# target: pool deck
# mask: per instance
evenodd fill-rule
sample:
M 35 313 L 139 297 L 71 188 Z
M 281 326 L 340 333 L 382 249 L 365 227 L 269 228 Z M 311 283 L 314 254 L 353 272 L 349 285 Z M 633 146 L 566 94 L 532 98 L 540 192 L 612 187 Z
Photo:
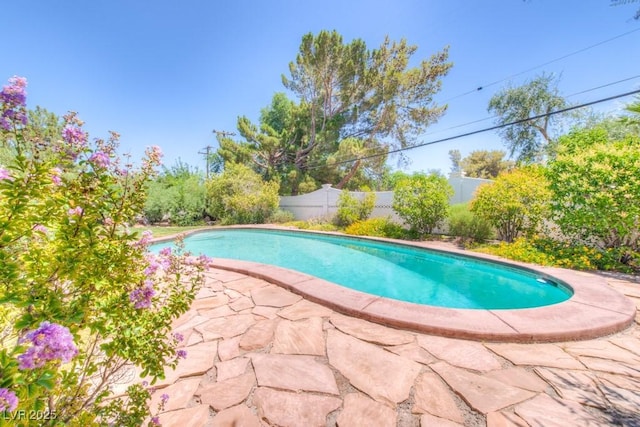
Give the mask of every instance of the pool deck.
M 220 268 L 211 268 L 206 274 L 206 282 L 189 311 L 174 323 L 174 331 L 182 333 L 187 356 L 175 370 L 167 370 L 166 379 L 156 384 L 151 407 L 155 408 L 162 394 L 169 394 L 169 400 L 160 418 L 163 426 L 224 426 L 249 427 L 272 426 L 405 426 L 409 427 L 454 426 L 637 426 L 640 397 L 640 317 L 623 331 L 596 339 L 535 344 L 482 342 L 450 338 L 385 326 L 342 314 L 265 280 Z M 605 286 L 625 294 L 636 307 L 640 307 L 640 279 L 629 277 L 584 276 L 605 281 Z

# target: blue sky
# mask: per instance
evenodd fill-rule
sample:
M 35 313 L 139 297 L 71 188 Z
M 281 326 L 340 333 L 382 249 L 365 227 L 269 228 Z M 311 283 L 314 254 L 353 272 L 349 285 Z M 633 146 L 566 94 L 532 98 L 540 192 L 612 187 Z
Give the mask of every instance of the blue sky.
M 490 126 L 490 119 L 465 127 L 454 126 L 490 117 L 486 109 L 490 97 L 508 82 L 518 85 L 542 72 L 561 73 L 560 92 L 566 96 L 640 74 L 640 30 L 640 22 L 631 19 L 640 4 L 640 0 L 632 0 L 613 7 L 611 0 L 487 0 L 483 1 L 459 0 L 327 0 L 319 2 L 289 0 L 181 1 L 83 0 L 21 0 L 0 5 L 0 36 L 4 42 L 0 73 L 2 82 L 14 75 L 28 77 L 28 107 L 42 106 L 62 116 L 69 110 L 78 111 L 92 137 L 106 137 L 108 129 L 121 133 L 121 150 L 139 159 L 146 145 L 161 145 L 167 166 L 179 159 L 203 169 L 205 160 L 197 153 L 208 145 L 217 145 L 212 130 L 236 131 L 237 116 L 245 115 L 257 122 L 261 108 L 269 104 L 274 93 L 283 90 L 281 75 L 287 73 L 289 62 L 294 60 L 303 34 L 336 29 L 346 41 L 361 37 L 371 49 L 379 46 L 387 34 L 394 40 L 404 38 L 419 48 L 413 58 L 420 61 L 448 44 L 453 67 L 435 100 L 442 102 L 483 85 L 484 89 L 449 101 L 448 113 L 419 140 L 424 142 Z M 486 133 L 406 152 L 412 161 L 407 170 L 450 169 L 448 150 L 458 148 L 464 155 L 475 149 L 503 149 L 503 145 L 496 133 Z M 568 98 L 572 102 L 581 103 L 640 88 L 640 77 L 615 85 Z M 521 72 L 628 32 L 625 36 L 509 79 Z M 632 99 L 628 98 L 598 106 L 601 112 L 615 112 Z

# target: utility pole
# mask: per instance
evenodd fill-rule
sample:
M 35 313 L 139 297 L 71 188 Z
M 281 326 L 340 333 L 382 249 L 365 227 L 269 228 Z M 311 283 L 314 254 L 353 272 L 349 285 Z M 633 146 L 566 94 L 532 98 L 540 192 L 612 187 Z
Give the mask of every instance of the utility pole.
M 210 153 L 213 148 L 214 147 L 207 145 L 204 149 L 204 151 L 199 151 L 198 154 L 202 154 L 205 155 L 206 167 L 206 179 L 208 182 L 210 170 Z
M 210 168 L 210 155 L 214 147 L 208 145 L 202 149 L 205 151 L 199 151 L 198 154 L 205 155 L 206 165 L 206 179 L 209 180 Z M 221 137 L 235 136 L 236 134 L 232 132 L 220 131 L 214 129 L 212 132 L 218 137 L 223 136 Z

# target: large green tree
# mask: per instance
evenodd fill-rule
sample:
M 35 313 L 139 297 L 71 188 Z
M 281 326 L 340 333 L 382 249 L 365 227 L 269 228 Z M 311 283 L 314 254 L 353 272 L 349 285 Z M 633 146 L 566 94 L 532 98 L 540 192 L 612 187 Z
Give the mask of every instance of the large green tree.
M 440 89 L 441 79 L 451 67 L 446 48 L 411 68 L 409 63 L 417 49 L 403 40 L 394 43 L 387 38 L 378 49 L 369 50 L 360 38 L 345 44 L 341 35 L 336 32 L 322 31 L 316 35 L 309 33 L 304 36 L 296 60 L 289 65 L 290 77 L 283 76 L 284 86 L 294 94 L 298 101 L 291 100 L 279 93 L 274 96 L 270 105 L 262 110 L 259 125 L 253 124 L 245 117 L 238 118 L 239 141 L 224 137 L 219 139 L 218 159 L 225 163 L 240 163 L 249 166 L 266 180 L 277 179 L 280 184 L 281 194 L 297 194 L 302 191 L 315 189 L 319 184 L 332 183 L 337 188 L 376 187 L 375 182 L 385 174 L 388 148 L 409 146 L 421 132 L 443 114 L 446 107 L 435 105 L 432 97 Z
M 517 161 L 527 163 L 540 161 L 544 158 L 548 147 L 552 145 L 555 134 L 562 121 L 562 115 L 548 115 L 550 113 L 567 107 L 568 103 L 558 92 L 558 81 L 553 75 L 543 74 L 519 86 L 509 86 L 494 95 L 489 102 L 488 111 L 497 116 L 496 125 L 514 124 L 503 127 L 499 131 L 509 151 L 510 157 L 515 157 Z M 537 116 L 542 116 L 535 119 L 526 120 Z
M 433 97 L 440 89 L 442 76 L 446 75 L 452 64 L 448 62 L 448 51 L 446 47 L 415 67 L 410 67 L 409 63 L 417 48 L 403 40 L 396 42 L 386 38 L 378 49 L 369 50 L 364 41 L 357 39 L 345 44 L 341 35 L 334 31 L 322 31 L 316 35 L 309 33 L 304 36 L 296 60 L 289 65 L 290 77 L 283 76 L 283 85 L 297 96 L 301 106 L 306 112 L 305 137 L 298 140 L 293 161 L 294 168 L 303 173 L 319 164 L 325 163 L 329 155 L 334 163 L 343 165 L 343 156 L 334 157 L 344 139 L 351 138 L 358 142 L 357 150 L 343 150 L 349 157 L 355 154 L 362 156 L 386 152 L 387 147 L 409 146 L 426 127 L 434 122 L 444 113 L 446 106 L 438 106 L 433 101 Z M 356 160 L 352 162 L 336 186 L 341 189 L 365 165 L 363 161 Z
M 296 151 L 295 166 L 302 171 L 324 153 L 335 153 L 343 139 L 355 138 L 361 141 L 359 151 L 364 154 L 386 151 L 387 147 L 406 147 L 430 124 L 436 121 L 444 112 L 446 107 L 436 105 L 433 101 L 433 96 L 440 89 L 441 79 L 451 69 L 446 48 L 435 54 L 428 60 L 424 60 L 416 67 L 409 67 L 409 63 L 417 48 L 403 40 L 396 42 L 386 38 L 378 49 L 369 50 L 360 38 L 344 44 L 341 35 L 334 31 L 322 31 L 316 35 L 309 33 L 304 36 L 296 60 L 289 64 L 290 77 L 283 76 L 283 84 L 300 99 L 300 104 L 308 109 L 307 136 Z M 337 186 L 342 188 L 362 165 L 363 161 L 355 160 Z

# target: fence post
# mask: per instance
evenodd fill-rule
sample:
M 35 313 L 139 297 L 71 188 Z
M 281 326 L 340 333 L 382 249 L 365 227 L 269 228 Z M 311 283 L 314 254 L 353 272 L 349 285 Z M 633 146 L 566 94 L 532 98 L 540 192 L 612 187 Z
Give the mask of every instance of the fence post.
M 322 187 L 323 188 L 325 192 L 325 196 L 323 202 L 323 215 L 326 219 L 327 218 L 329 213 L 329 190 L 332 186 L 332 184 L 323 184 Z

